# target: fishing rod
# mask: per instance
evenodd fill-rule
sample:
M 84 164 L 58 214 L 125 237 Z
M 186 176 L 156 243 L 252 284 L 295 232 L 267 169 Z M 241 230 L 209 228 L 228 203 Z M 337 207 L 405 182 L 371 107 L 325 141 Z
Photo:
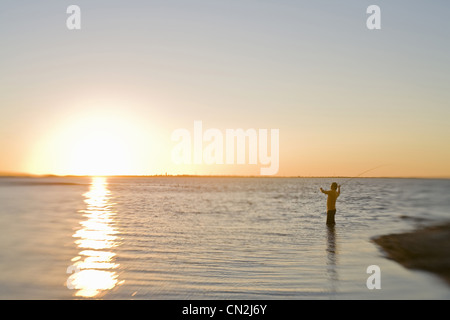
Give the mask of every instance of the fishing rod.
M 383 166 L 386 166 L 384 165 L 379 165 L 379 166 L 372 168 L 362 172 L 359 174 L 353 177 L 349 178 L 339 185 L 341 186 L 345 184 L 349 181 L 358 177 L 359 177 L 364 174 L 368 172 L 379 168 Z

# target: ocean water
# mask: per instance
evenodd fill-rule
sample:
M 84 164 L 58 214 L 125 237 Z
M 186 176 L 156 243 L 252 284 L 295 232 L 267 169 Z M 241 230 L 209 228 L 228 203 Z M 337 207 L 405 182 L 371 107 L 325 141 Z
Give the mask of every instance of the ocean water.
M 325 226 L 326 196 L 319 192 L 319 187 L 327 188 L 335 180 L 339 183 L 346 179 L 307 178 L 129 177 L 57 177 L 41 178 L 3 177 L 0 181 L 0 299 L 298 299 L 450 299 L 450 287 L 437 277 L 429 273 L 409 270 L 384 257 L 383 252 L 370 240 L 374 236 L 411 230 L 420 226 L 448 221 L 450 210 L 450 180 L 404 179 L 354 179 L 345 183 L 337 203 L 336 225 L 333 229 Z M 369 275 L 366 268 L 376 264 L 381 270 L 381 289 L 368 290 L 366 283 Z

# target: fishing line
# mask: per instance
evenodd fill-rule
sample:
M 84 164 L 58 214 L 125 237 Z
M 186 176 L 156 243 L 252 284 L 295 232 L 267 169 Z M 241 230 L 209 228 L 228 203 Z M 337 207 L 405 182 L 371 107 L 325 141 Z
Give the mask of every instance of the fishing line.
M 359 177 L 364 174 L 368 172 L 379 168 L 383 166 L 386 166 L 384 165 L 379 165 L 379 166 L 372 168 L 362 172 L 359 174 L 346 180 L 342 183 L 340 184 L 341 186 L 345 184 L 349 181 L 355 178 Z

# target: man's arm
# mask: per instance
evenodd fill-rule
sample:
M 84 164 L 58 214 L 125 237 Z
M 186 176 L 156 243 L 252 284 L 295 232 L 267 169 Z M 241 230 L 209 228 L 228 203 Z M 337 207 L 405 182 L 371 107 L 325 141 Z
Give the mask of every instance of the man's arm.
M 320 191 L 325 194 L 329 194 L 329 191 L 324 190 L 321 188 L 320 187 Z
M 341 185 L 338 185 L 337 194 L 337 198 L 339 196 L 341 192 L 340 189 Z

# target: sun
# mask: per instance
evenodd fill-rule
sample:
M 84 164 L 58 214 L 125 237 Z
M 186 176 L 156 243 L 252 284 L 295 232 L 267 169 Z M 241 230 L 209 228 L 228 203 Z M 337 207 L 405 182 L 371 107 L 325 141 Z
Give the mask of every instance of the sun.
M 143 162 L 149 155 L 150 149 L 153 144 L 149 132 L 142 126 L 142 121 L 127 115 L 109 112 L 91 112 L 74 115 L 62 122 L 44 138 L 36 148 L 33 158 L 33 172 L 38 174 L 49 173 L 60 175 L 90 175 L 95 176 L 144 174 L 149 168 L 144 166 Z
M 82 126 L 82 132 L 79 132 L 68 142 L 71 147 L 67 151 L 67 165 L 69 171 L 76 175 L 116 175 L 129 173 L 132 169 L 132 160 L 130 156 L 132 152 L 130 146 L 130 141 L 134 140 L 130 136 L 130 132 L 120 127 L 120 125 L 110 120 L 95 120 Z

